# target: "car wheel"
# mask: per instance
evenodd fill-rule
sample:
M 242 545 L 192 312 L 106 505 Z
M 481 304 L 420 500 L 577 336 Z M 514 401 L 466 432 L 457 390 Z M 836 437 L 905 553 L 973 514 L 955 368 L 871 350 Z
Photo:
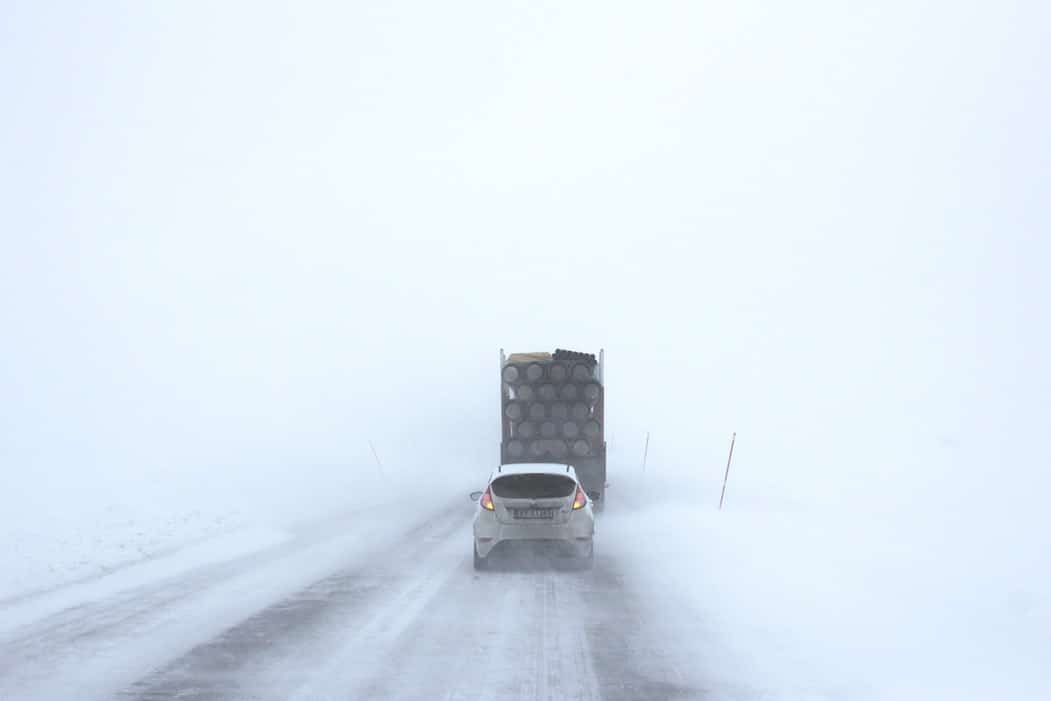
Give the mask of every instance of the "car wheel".
M 488 569 L 488 563 L 487 559 L 479 556 L 476 544 L 473 548 L 473 568 L 477 571 L 482 571 Z

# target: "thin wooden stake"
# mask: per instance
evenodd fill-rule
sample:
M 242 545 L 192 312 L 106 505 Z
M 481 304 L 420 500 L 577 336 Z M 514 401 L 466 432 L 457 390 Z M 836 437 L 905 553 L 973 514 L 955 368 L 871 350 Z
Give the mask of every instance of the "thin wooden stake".
M 729 471 L 732 459 L 736 436 L 736 432 L 734 432 L 732 438 L 728 459 L 724 476 L 724 480 L 719 504 L 719 510 L 722 509 L 724 500 Z
M 377 464 L 382 474 L 384 471 L 382 463 L 371 440 L 368 441 L 368 442 Z

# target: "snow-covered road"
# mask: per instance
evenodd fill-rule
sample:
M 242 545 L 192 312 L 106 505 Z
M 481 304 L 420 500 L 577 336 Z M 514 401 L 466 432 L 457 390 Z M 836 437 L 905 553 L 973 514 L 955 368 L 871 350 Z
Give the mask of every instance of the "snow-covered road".
M 615 549 L 599 547 L 594 571 L 578 572 L 544 562 L 513 563 L 481 574 L 473 572 L 469 553 L 471 504 L 461 497 L 438 504 L 397 528 L 374 509 L 326 522 L 253 554 L 204 566 L 44 616 L 38 621 L 0 628 L 0 699 L 120 698 L 125 699 L 666 699 L 702 697 L 705 691 L 696 685 L 698 660 L 687 642 L 697 638 L 697 622 L 664 616 L 625 577 Z

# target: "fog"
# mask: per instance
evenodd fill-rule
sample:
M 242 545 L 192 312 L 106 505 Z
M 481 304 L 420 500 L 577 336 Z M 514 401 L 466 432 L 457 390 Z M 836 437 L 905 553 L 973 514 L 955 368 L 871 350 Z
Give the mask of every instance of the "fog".
M 149 598 L 113 594 L 167 577 L 187 601 L 154 613 L 184 626 L 113 638 L 126 652 L 78 657 L 69 677 L 7 645 L 11 693 L 91 686 L 102 698 L 356 558 L 383 577 L 361 619 L 385 631 L 384 615 L 447 657 L 390 656 L 400 669 L 429 667 L 439 680 L 456 676 L 467 655 L 427 626 L 440 619 L 487 643 L 486 620 L 463 612 L 500 595 L 502 618 L 550 613 L 528 578 L 468 578 L 465 513 L 446 514 L 433 538 L 408 545 L 421 570 L 365 553 L 472 489 L 480 488 L 499 457 L 498 351 L 605 350 L 608 508 L 599 521 L 597 558 L 621 583 L 596 598 L 588 579 L 545 577 L 566 610 L 651 629 L 662 655 L 604 659 L 613 670 L 678 661 L 692 687 L 730 698 L 1044 698 L 1051 603 L 1048 416 L 1051 111 L 1051 5 L 1034 2 L 732 3 L 4 3 L 0 11 L 0 450 L 0 633 L 97 598 L 103 619 L 136 621 Z M 327 610 L 338 654 L 265 669 L 265 679 L 293 685 L 306 668 L 344 695 L 368 670 L 350 663 L 364 647 L 379 660 L 395 642 L 347 636 L 338 602 Z M 602 662 L 574 615 L 559 618 L 568 658 Z M 201 564 L 228 561 L 233 574 L 194 600 Z M 114 571 L 116 575 L 20 605 L 19 596 Z M 738 434 L 724 512 L 715 510 L 732 433 Z M 493 653 L 512 674 L 521 657 L 506 639 Z M 292 647 L 314 644 L 310 627 L 281 632 Z M 33 646 L 81 651 L 48 632 Z M 288 522 L 335 518 L 307 532 Z
M 1043 3 L 889 3 L 864 8 L 832 3 L 577 3 L 397 3 L 298 6 L 250 3 L 159 5 L 6 3 L 0 17 L 2 191 L 0 461 L 10 503 L 52 503 L 65 488 L 70 501 L 207 494 L 222 484 L 283 485 L 378 472 L 368 441 L 391 473 L 485 475 L 498 458 L 497 350 L 606 349 L 610 478 L 639 469 L 645 433 L 652 433 L 648 469 L 718 483 L 731 431 L 739 434 L 733 480 L 772 500 L 849 502 L 862 509 L 934 498 L 947 505 L 1006 509 L 1047 488 L 1047 193 L 1051 104 L 1046 86 L 1049 11 Z

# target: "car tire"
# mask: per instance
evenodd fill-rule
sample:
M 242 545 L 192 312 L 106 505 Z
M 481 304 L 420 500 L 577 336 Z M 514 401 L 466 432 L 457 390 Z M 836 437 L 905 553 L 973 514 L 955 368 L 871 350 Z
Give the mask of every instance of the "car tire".
M 487 559 L 479 556 L 476 545 L 472 547 L 473 553 L 473 567 L 475 571 L 483 571 L 489 568 Z

